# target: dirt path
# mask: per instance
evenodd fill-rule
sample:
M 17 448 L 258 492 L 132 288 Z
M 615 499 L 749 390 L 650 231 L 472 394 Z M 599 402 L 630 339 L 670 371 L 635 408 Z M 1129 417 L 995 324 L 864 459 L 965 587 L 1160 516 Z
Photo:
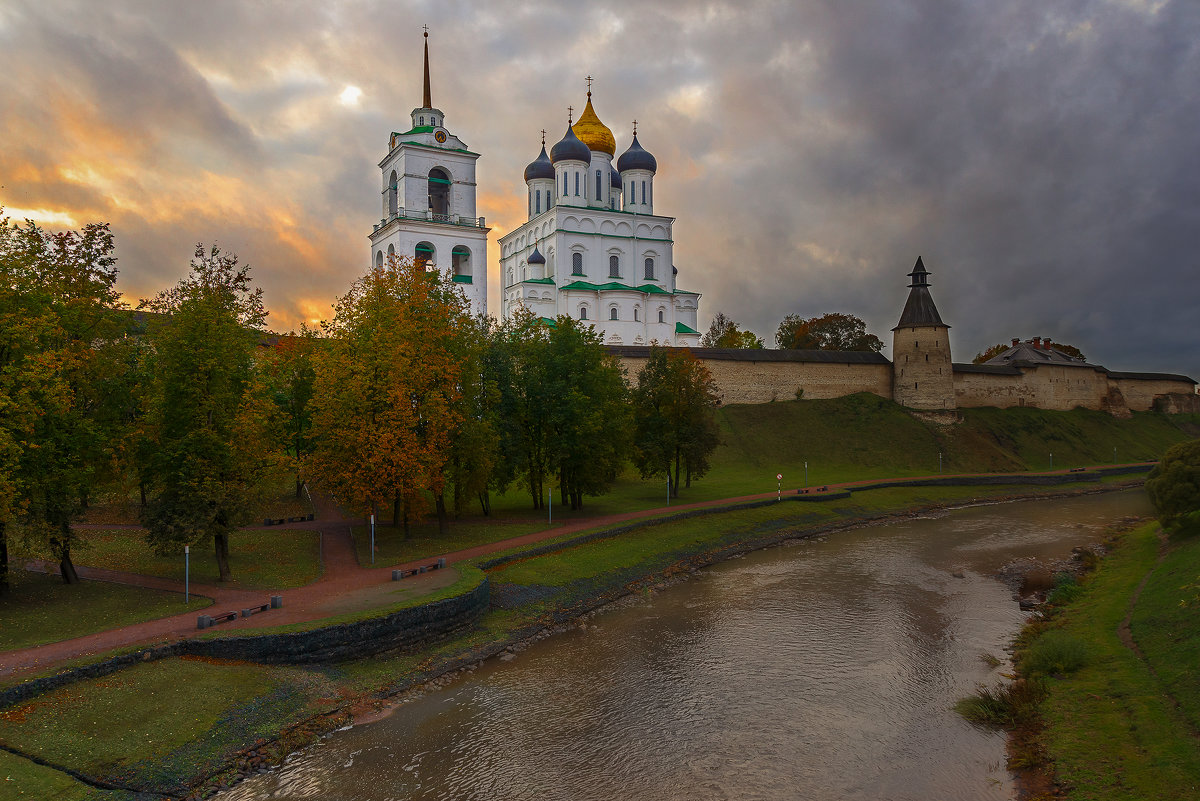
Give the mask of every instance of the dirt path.
M 765 493 L 586 518 L 532 533 L 443 554 L 434 554 L 422 560 L 372 568 L 358 565 L 350 527 L 365 521 L 346 517 L 334 499 L 314 492 L 314 521 L 286 525 L 290 528 L 315 529 L 321 533 L 322 578 L 306 586 L 280 592 L 284 601 L 283 608 L 220 625 L 220 630 L 268 627 L 319 619 L 328 616 L 340 597 L 387 598 L 387 590 L 378 585 L 390 584 L 392 568 L 410 569 L 442 557 L 450 564 L 587 530 L 612 526 L 653 516 L 775 498 L 777 493 Z M 118 648 L 167 642 L 196 635 L 196 610 L 169 617 L 157 619 L 50 644 L 0 653 L 0 679 L 47 669 L 53 665 Z M 214 605 L 204 610 L 207 615 L 264 604 L 272 593 L 192 584 L 191 593 L 214 599 Z M 84 578 L 183 592 L 182 581 L 79 566 L 79 574 Z M 433 573 L 405 580 L 405 595 L 413 590 L 430 591 L 443 584 L 446 575 Z M 873 479 L 816 486 L 813 493 L 825 487 L 831 492 L 872 484 L 912 481 L 913 477 L 888 480 Z M 977 474 L 927 476 L 922 478 L 951 478 Z M 93 525 L 86 528 L 122 528 L 118 526 Z M 783 495 L 794 495 L 798 488 L 790 488 Z M 48 571 L 57 571 L 56 565 L 47 565 Z

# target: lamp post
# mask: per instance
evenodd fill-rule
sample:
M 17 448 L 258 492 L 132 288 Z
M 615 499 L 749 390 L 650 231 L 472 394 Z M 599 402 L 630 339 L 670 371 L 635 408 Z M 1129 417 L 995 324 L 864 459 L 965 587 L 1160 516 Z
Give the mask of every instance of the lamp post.
M 553 488 L 548 488 L 547 492 L 548 498 L 548 523 L 552 524 L 552 510 Z
M 777 474 L 777 501 L 781 499 L 781 486 L 782 474 Z
M 190 546 L 185 544 L 185 605 L 189 605 L 190 601 L 189 587 L 190 571 Z
M 375 562 L 375 515 L 373 511 L 370 516 L 370 562 L 373 566 Z
M 671 478 L 670 467 L 669 465 L 666 472 L 667 476 L 667 484 L 666 503 L 669 507 L 670 502 L 671 492 Z
M 804 483 L 806 488 L 809 486 L 808 473 L 808 464 L 806 460 L 804 463 L 805 479 Z
M 1050 452 L 1049 457 L 1049 462 L 1050 470 L 1053 470 L 1053 454 L 1054 453 Z
M 939 469 L 939 474 L 943 473 L 943 454 L 939 451 L 938 455 Z

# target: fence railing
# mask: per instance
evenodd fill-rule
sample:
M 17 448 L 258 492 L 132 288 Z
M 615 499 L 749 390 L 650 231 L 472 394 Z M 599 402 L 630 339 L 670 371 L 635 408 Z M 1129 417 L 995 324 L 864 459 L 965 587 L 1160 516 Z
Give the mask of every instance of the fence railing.
M 485 228 L 485 218 L 481 216 L 476 218 L 450 214 L 435 214 L 431 209 L 419 210 L 399 209 L 398 211 L 383 219 L 374 227 L 375 231 L 385 226 L 395 219 L 403 219 L 420 220 L 474 228 Z

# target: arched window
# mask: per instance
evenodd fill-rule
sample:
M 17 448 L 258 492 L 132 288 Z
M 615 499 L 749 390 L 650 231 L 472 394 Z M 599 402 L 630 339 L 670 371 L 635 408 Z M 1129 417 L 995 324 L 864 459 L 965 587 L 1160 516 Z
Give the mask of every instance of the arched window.
M 610 255 L 609 260 L 609 277 L 615 278 L 620 277 L 619 264 L 619 257 L 616 255 Z
M 459 245 L 452 248 L 452 256 L 453 276 L 472 276 L 471 258 L 470 250 L 465 246 Z
M 583 266 L 583 260 L 582 253 L 578 252 L 574 252 L 572 255 L 572 275 L 584 275 Z
M 645 280 L 654 280 L 654 262 L 653 258 L 646 258 L 644 262 L 644 276 Z
M 565 196 L 568 194 L 568 175 L 564 170 L 563 175 L 563 180 L 562 195 Z
M 377 268 L 381 268 L 383 265 L 383 254 L 382 250 L 377 252 L 375 264 Z
M 429 269 L 436 264 L 436 253 L 432 244 L 427 242 L 421 242 L 416 245 L 414 251 L 414 260 L 420 269 Z
M 599 201 L 602 197 L 603 193 L 602 174 L 600 170 L 597 170 L 595 174 L 596 180 L 596 200 Z
M 388 197 L 388 213 L 389 217 L 394 216 L 398 210 L 398 177 L 396 171 L 393 170 L 389 178 Z
M 633 310 L 633 318 L 635 322 L 639 322 L 639 311 L 638 307 L 635 306 Z
M 528 197 L 528 216 L 533 217 L 533 194 L 531 191 Z
M 658 311 L 658 323 L 665 323 L 665 310 L 660 308 Z
M 541 193 L 540 189 L 535 190 L 535 213 L 540 215 L 541 209 Z
M 610 315 L 609 319 L 612 321 L 618 320 L 618 310 L 615 306 L 610 309 Z
M 450 187 L 451 183 L 449 175 L 442 168 L 434 168 L 429 172 L 428 181 L 429 208 L 432 212 L 435 219 L 443 219 L 450 214 Z
M 579 197 L 580 193 L 580 174 L 577 170 L 574 175 L 574 195 Z
M 647 203 L 647 195 L 646 182 L 644 179 L 641 183 L 642 195 L 642 202 L 643 204 Z
M 390 244 L 388 248 L 388 258 L 387 256 L 389 262 L 394 258 L 395 254 L 395 249 L 394 244 Z
M 420 127 L 425 125 L 425 120 L 424 116 L 420 116 L 422 117 L 419 117 L 419 123 Z
M 579 310 L 579 320 L 588 320 L 587 310 L 587 306 L 581 306 Z

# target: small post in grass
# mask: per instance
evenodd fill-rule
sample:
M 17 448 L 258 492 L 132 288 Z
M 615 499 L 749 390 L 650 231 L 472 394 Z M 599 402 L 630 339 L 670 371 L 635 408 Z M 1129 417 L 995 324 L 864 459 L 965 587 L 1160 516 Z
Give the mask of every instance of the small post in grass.
M 671 492 L 670 493 L 671 481 L 670 467 L 668 464 L 667 475 L 667 486 L 666 503 L 669 507 L 670 502 Z
M 190 546 L 185 544 L 185 606 L 190 604 L 189 596 L 190 561 Z
M 943 473 L 943 457 L 942 452 L 939 451 L 938 455 L 939 467 L 939 474 Z
M 373 511 L 370 516 L 370 548 L 371 554 L 370 563 L 373 565 L 375 561 L 375 515 Z
M 1117 464 L 1117 447 L 1114 446 L 1113 451 L 1113 461 L 1114 465 Z
M 781 500 L 781 486 L 782 474 L 777 474 L 777 501 Z
M 804 462 L 805 478 L 805 487 L 809 487 L 808 472 L 808 465 L 807 461 Z
M 1053 455 L 1051 451 L 1049 454 L 1049 463 L 1050 469 L 1052 472 L 1053 468 Z
M 548 493 L 548 523 L 552 525 L 552 510 L 553 488 L 548 488 L 547 495 Z

